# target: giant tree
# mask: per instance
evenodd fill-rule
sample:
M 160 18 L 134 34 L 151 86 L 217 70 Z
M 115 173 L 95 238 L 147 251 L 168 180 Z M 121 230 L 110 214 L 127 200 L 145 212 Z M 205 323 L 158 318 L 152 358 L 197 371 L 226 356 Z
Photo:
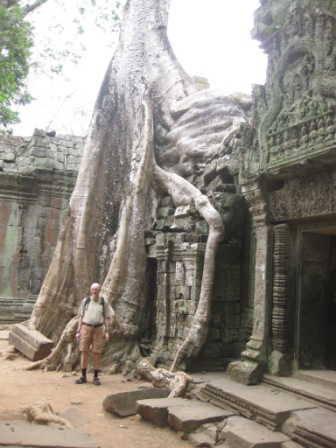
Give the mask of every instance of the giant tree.
M 29 327 L 38 330 L 58 343 L 53 353 L 39 364 L 51 369 L 59 367 L 71 369 L 77 361 L 77 352 L 74 342 L 77 308 L 92 282 L 102 282 L 102 293 L 114 309 L 114 321 L 112 339 L 104 355 L 105 362 L 122 364 L 130 356 L 138 357 L 137 344 L 141 322 L 146 311 L 145 285 L 146 279 L 146 255 L 144 241 L 145 230 L 150 228 L 155 218 L 156 207 L 161 196 L 169 194 L 176 205 L 193 204 L 209 225 L 209 230 L 199 303 L 190 332 L 176 354 L 172 369 L 183 367 L 196 356 L 206 340 L 211 310 L 211 297 L 216 251 L 224 232 L 222 220 L 206 196 L 186 179 L 193 171 L 196 163 L 211 157 L 219 148 L 222 142 L 240 122 L 245 120 L 244 104 L 237 99 L 206 90 L 199 91 L 191 77 L 187 75 L 175 57 L 167 38 L 169 0 L 127 0 L 119 43 L 107 71 L 98 95 L 89 129 L 76 185 L 70 201 L 67 215 L 51 264 L 29 322 Z M 157 351 L 162 342 L 157 340 Z

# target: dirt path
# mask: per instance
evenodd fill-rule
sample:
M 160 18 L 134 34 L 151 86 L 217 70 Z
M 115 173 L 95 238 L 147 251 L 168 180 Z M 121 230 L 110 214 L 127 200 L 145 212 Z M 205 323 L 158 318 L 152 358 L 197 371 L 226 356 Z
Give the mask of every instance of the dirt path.
M 0 421 L 17 421 L 23 419 L 20 409 L 42 399 L 47 400 L 56 413 L 62 413 L 71 408 L 75 408 L 78 418 L 75 427 L 84 431 L 102 448 L 127 448 L 131 447 L 142 448 L 157 448 L 173 446 L 177 448 L 190 448 L 188 442 L 181 440 L 178 434 L 167 428 L 158 428 L 150 423 L 143 420 L 138 416 L 134 416 L 122 419 L 105 412 L 102 407 L 102 403 L 105 397 L 113 393 L 137 389 L 141 385 L 149 384 L 140 381 L 132 382 L 126 382 L 122 375 L 101 375 L 102 386 L 96 386 L 92 384 L 92 374 L 88 375 L 89 383 L 77 386 L 75 382 L 76 377 L 60 372 L 25 371 L 21 369 L 31 362 L 19 354 L 12 360 L 5 359 L 5 354 L 9 347 L 7 340 L 0 340 L 0 382 L 1 386 L 0 399 Z

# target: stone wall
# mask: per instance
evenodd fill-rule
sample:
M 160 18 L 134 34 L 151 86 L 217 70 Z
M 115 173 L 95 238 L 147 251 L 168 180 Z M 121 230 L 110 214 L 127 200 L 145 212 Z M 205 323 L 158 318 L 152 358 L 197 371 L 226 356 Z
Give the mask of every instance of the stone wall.
M 62 224 L 63 217 L 66 212 L 68 202 L 75 183 L 83 147 L 83 138 L 71 136 L 49 136 L 43 131 L 36 130 L 31 138 L 4 136 L 0 138 L 0 297 L 0 313 L 2 322 L 16 322 L 28 319 L 51 260 Z
M 36 130 L 31 138 L 6 136 L 0 140 L 0 212 L 2 219 L 0 225 L 0 254 L 1 260 L 0 283 L 0 310 L 2 323 L 20 322 L 28 318 L 47 272 L 58 238 L 69 199 L 74 186 L 83 146 L 83 139 L 78 137 L 48 135 L 42 131 Z M 160 203 L 152 230 L 147 232 L 146 239 L 149 278 L 148 295 L 148 314 L 141 343 L 145 355 L 152 351 L 151 340 L 163 340 L 166 347 L 166 353 L 161 361 L 172 361 L 171 356 L 184 340 L 191 326 L 198 304 L 200 294 L 205 247 L 209 229 L 206 223 L 193 206 L 175 208 L 171 198 L 167 195 Z M 239 355 L 251 326 L 245 317 L 246 301 L 242 297 L 243 242 L 247 209 L 243 197 L 237 193 L 233 178 L 223 160 L 224 154 L 220 155 L 203 164 L 193 182 L 205 192 L 221 215 L 225 225 L 225 239 L 219 250 L 213 297 L 213 312 L 207 344 L 203 349 L 198 361 L 205 368 L 222 368 Z M 160 353 L 165 353 L 161 346 Z
M 252 221 L 251 256 L 248 297 L 253 299 L 253 325 L 252 334 L 243 352 L 241 361 L 232 363 L 229 369 L 231 378 L 247 384 L 260 382 L 264 370 L 276 375 L 290 375 L 298 369 L 335 366 L 336 362 L 333 340 L 335 319 L 330 317 L 334 311 L 335 284 L 332 280 L 335 261 L 336 208 L 335 204 L 336 94 L 336 2 L 329 0 L 264 0 L 255 14 L 255 26 L 252 33 L 268 56 L 266 85 L 253 88 L 253 116 L 250 127 L 243 128 L 232 151 L 240 161 L 238 168 L 240 190 L 248 203 Z

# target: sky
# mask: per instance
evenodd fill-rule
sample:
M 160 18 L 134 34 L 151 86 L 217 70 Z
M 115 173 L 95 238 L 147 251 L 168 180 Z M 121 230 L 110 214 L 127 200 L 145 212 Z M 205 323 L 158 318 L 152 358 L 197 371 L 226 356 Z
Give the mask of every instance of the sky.
M 250 34 L 253 24 L 253 13 L 259 6 L 259 0 L 177 0 L 171 0 L 168 30 L 168 36 L 178 60 L 189 74 L 207 78 L 212 88 L 229 92 L 241 92 L 250 93 L 252 84 L 264 84 L 266 75 L 266 57 L 259 47 L 259 43 L 251 39 Z M 36 101 L 21 110 L 21 123 L 13 128 L 15 135 L 31 136 L 34 128 L 56 130 L 58 134 L 70 134 L 85 135 L 96 97 L 106 69 L 113 54 L 113 48 L 106 46 L 106 36 L 99 30 L 91 29 L 90 33 L 85 33 L 90 37 L 86 44 L 87 52 L 75 69 L 65 67 L 66 82 L 62 79 L 51 80 L 43 76 L 30 81 L 29 88 Z M 36 27 L 41 34 L 48 33 L 47 24 L 58 14 L 64 14 L 60 11 L 54 11 L 48 20 L 48 11 L 41 8 L 40 15 L 36 19 Z M 66 27 L 66 16 L 62 19 Z
M 189 74 L 207 77 L 212 88 L 228 91 L 239 91 L 250 93 L 252 84 L 261 84 L 265 83 L 266 67 L 266 56 L 259 47 L 259 42 L 252 40 L 250 33 L 253 27 L 253 13 L 259 6 L 259 0 L 205 0 L 172 0 L 168 30 L 168 34 L 176 55 Z

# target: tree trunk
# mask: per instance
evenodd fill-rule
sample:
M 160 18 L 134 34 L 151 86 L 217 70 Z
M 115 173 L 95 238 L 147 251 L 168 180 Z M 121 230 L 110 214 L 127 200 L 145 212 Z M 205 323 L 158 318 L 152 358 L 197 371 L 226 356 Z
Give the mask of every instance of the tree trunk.
M 171 195 L 176 205 L 193 203 L 209 224 L 210 229 L 200 303 L 195 318 L 195 326 L 182 346 L 172 367 L 177 368 L 182 361 L 184 366 L 196 356 L 206 338 L 211 308 L 211 294 L 216 251 L 224 230 L 220 217 L 204 195 L 182 177 L 190 174 L 196 162 L 204 160 L 217 150 L 223 138 L 237 123 L 245 120 L 244 108 L 233 99 L 207 91 L 197 92 L 195 85 L 176 60 L 166 36 L 169 0 L 127 0 L 119 44 L 107 71 L 97 99 L 84 150 L 83 158 L 62 233 L 59 239 L 52 262 L 29 322 L 29 327 L 36 329 L 56 342 L 64 340 L 63 351 L 59 349 L 41 364 L 54 369 L 65 363 L 68 369 L 74 346 L 67 336 L 62 338 L 62 333 L 72 334 L 74 318 L 80 302 L 87 293 L 90 284 L 97 281 L 102 284 L 102 294 L 114 309 L 114 324 L 112 339 L 104 355 L 104 362 L 123 362 L 132 354 L 139 335 L 139 325 L 145 314 L 145 283 L 146 257 L 144 241 L 145 230 L 151 228 L 160 194 L 164 190 Z

